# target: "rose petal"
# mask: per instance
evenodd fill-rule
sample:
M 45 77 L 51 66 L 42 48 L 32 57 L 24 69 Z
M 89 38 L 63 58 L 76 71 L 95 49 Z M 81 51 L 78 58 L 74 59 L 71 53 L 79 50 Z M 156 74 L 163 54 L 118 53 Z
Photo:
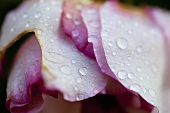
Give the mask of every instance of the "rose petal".
M 163 34 L 166 39 L 167 49 L 166 47 L 168 56 L 169 59 L 170 53 L 169 55 L 170 51 L 169 53 L 170 45 L 170 28 L 169 24 L 170 18 L 170 13 L 168 11 L 159 9 L 160 8 L 150 8 L 147 10 L 150 17 L 154 20 L 155 24 L 159 27 Z M 160 112 L 164 113 L 169 112 L 170 102 L 170 82 L 169 84 L 170 79 L 169 72 L 170 74 L 169 68 L 166 73 L 166 78 L 165 76 L 164 82 L 162 86 L 162 99 L 160 101 L 161 110 Z M 168 66 L 166 67 L 169 67 L 170 63 L 168 60 Z
M 11 111 L 12 112 L 29 112 L 33 111 L 37 112 L 40 111 L 43 106 L 43 101 L 40 89 L 38 89 L 38 84 L 42 84 L 41 69 L 41 50 L 35 37 L 36 36 L 32 36 L 27 42 L 22 45 L 15 58 L 10 74 L 7 86 L 7 106 Z M 34 88 L 37 88 L 35 91 Z
M 65 36 L 61 30 L 60 21 L 61 14 L 62 8 L 62 2 L 54 0 L 44 1 L 38 1 L 30 0 L 25 2 L 16 10 L 12 12 L 8 15 L 5 23 L 3 27 L 3 32 L 0 44 L 1 44 L 1 51 L 8 47 L 11 42 L 19 39 L 21 34 L 24 34 L 25 32 L 29 32 L 33 31 L 38 39 L 42 50 L 42 75 L 47 89 L 52 90 L 57 90 L 62 92 L 66 100 L 73 101 L 77 101 L 82 100 L 95 95 L 105 88 L 107 81 L 107 77 L 101 73 L 99 68 L 95 62 L 95 60 L 88 58 L 82 54 L 77 50 L 72 42 L 69 38 Z M 15 28 L 15 31 L 10 33 L 7 31 L 11 31 L 11 28 Z M 17 21 L 13 19 L 14 14 Z
M 63 8 L 62 21 L 63 31 L 64 29 L 65 34 L 69 36 L 73 41 L 78 49 L 88 56 L 92 58 L 95 58 L 92 44 L 89 44 L 87 40 L 88 38 L 88 33 L 85 25 L 82 19 L 81 14 L 81 9 L 86 6 L 84 6 L 84 5 L 78 2 L 74 1 L 70 2 L 71 1 L 65 1 Z
M 163 83 L 165 77 L 166 62 L 165 45 L 164 39 L 161 32 L 158 27 L 153 24 L 147 17 L 139 12 L 135 12 L 124 10 L 116 4 L 112 4 L 111 2 L 107 2 L 106 4 L 101 7 L 100 12 L 102 27 L 101 35 L 102 37 L 102 42 L 107 62 L 110 68 L 115 75 L 114 77 L 119 81 L 127 88 L 138 93 L 148 102 L 152 105 L 159 107 L 161 109 L 160 101 L 162 97 L 162 89 L 161 87 Z M 108 16 L 110 18 L 104 18 Z M 108 38 L 113 37 L 115 38 Z
M 120 7 L 117 3 L 113 2 L 107 2 L 100 8 L 101 26 L 102 30 L 101 31 L 101 39 L 98 31 L 91 27 L 87 27 L 90 33 L 88 41 L 92 42 L 94 47 L 95 55 L 99 65 L 103 72 L 109 75 L 113 78 L 118 81 L 131 91 L 137 92 L 139 94 L 148 102 L 152 105 L 156 106 L 161 110 L 160 100 L 162 97 L 161 86 L 163 83 L 165 76 L 166 62 L 165 45 L 164 47 L 165 42 L 162 34 L 158 27 L 154 25 L 148 17 L 140 12 L 141 11 L 136 11 L 126 10 Z M 88 25 L 88 21 L 93 19 L 100 24 L 99 19 L 95 19 L 95 15 L 91 16 L 86 15 L 83 19 L 85 20 L 86 25 Z M 141 98 L 142 106 L 146 109 L 151 110 L 151 106 L 143 100 Z M 100 46 L 103 45 L 103 47 Z

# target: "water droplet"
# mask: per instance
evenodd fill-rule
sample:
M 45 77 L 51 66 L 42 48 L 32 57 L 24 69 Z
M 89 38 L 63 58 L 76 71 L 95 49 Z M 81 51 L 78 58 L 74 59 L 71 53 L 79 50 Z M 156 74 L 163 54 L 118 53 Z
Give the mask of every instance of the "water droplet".
M 70 61 L 74 64 L 76 63 L 76 60 L 74 60 Z
M 62 73 L 68 75 L 72 74 L 70 73 L 72 72 L 70 67 L 66 65 L 62 66 L 59 68 Z
M 129 30 L 128 33 L 130 36 L 132 34 L 132 30 Z
M 138 84 L 133 84 L 131 85 L 130 86 L 130 90 L 136 91 L 136 92 L 140 93 L 141 91 L 141 86 Z
M 77 29 L 73 29 L 75 30 L 72 30 L 72 36 L 75 37 L 79 36 L 79 31 Z
M 75 85 L 74 90 L 77 91 L 78 91 L 78 89 Z
M 89 36 L 88 41 L 91 42 L 96 43 L 98 38 L 96 37 L 98 36 L 91 35 L 93 36 Z
M 76 98 L 77 101 L 82 100 L 84 99 L 84 95 L 82 94 L 78 94 L 77 93 Z
M 81 83 L 82 81 L 82 79 L 81 78 L 77 78 L 76 81 L 77 83 Z
M 120 79 L 125 79 L 127 77 L 127 73 L 123 70 L 122 70 L 117 73 L 117 74 Z
M 40 18 L 42 14 L 42 13 L 38 11 L 34 16 L 36 19 Z
M 158 69 L 156 65 L 154 65 L 152 66 L 152 70 L 155 74 L 158 70 Z
M 71 19 L 72 17 L 73 16 L 69 13 L 67 13 L 66 16 L 67 19 Z
M 14 32 L 14 28 L 11 28 L 10 32 Z
M 143 77 L 139 77 L 140 80 L 143 80 Z
M 27 28 L 30 26 L 28 21 L 25 25 L 26 29 Z
M 142 53 L 143 51 L 143 50 L 142 46 L 138 46 L 136 50 L 137 50 L 138 53 Z
M 156 95 L 156 92 L 152 89 L 150 89 L 148 90 L 150 95 L 153 97 L 157 96 Z
M 114 56 L 118 53 L 115 51 L 113 51 L 112 54 Z
M 23 18 L 25 18 L 29 15 L 25 14 L 24 13 Z
M 81 24 L 82 23 L 78 20 L 75 20 L 73 21 L 76 26 L 77 24 L 77 26 Z
M 133 79 L 134 77 L 134 73 L 128 73 L 128 77 L 129 79 Z
M 139 66 L 135 69 L 139 72 L 141 72 L 141 67 Z
M 100 27 L 100 24 L 96 21 L 90 21 L 89 24 L 91 27 L 98 28 Z
M 46 27 L 50 25 L 47 23 L 44 24 Z
M 49 11 L 51 9 L 48 7 L 46 7 L 46 10 Z
M 87 75 L 87 69 L 88 68 L 84 67 L 79 69 L 79 73 L 82 75 Z
M 113 46 L 113 42 L 109 42 L 108 44 L 111 48 Z
M 128 43 L 126 39 L 122 38 L 121 38 L 117 40 L 117 46 L 121 49 L 126 49 L 128 47 Z

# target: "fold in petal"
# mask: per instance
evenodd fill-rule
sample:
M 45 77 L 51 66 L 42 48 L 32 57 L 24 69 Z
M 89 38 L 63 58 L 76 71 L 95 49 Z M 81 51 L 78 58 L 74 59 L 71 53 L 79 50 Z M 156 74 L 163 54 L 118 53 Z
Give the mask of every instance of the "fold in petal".
M 60 21 L 62 9 L 62 2 L 54 0 L 45 1 L 39 0 L 36 1 L 32 0 L 28 0 L 22 4 L 19 8 L 9 14 L 7 17 L 3 27 L 3 32 L 0 44 L 1 44 L 0 50 L 3 51 L 12 43 L 20 38 L 20 36 L 27 32 L 34 32 L 40 44 L 42 52 L 42 69 L 41 71 L 45 86 L 49 90 L 55 91 L 56 90 L 62 92 L 64 96 L 64 99 L 71 101 L 77 101 L 82 100 L 95 95 L 100 92 L 105 88 L 107 81 L 107 76 L 100 72 L 100 70 L 96 63 L 93 59 L 87 57 L 83 54 L 78 51 L 70 39 L 64 35 L 64 34 L 61 30 Z M 14 17 L 19 20 L 13 20 L 13 16 Z M 8 31 L 12 31 L 9 34 Z M 14 27 L 15 29 L 10 30 Z

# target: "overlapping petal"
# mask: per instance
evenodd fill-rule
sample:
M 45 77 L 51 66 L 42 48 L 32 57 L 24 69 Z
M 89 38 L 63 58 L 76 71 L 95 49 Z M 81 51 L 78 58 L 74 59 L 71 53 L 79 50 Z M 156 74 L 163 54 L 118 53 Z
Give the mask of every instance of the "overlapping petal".
M 147 103 L 156 106 L 163 112 L 163 106 L 159 103 L 165 103 L 162 99 L 164 97 L 162 91 L 162 87 L 164 83 L 164 78 L 167 78 L 166 67 L 168 64 L 166 61 L 167 56 L 165 47 L 165 38 L 160 30 L 158 26 L 156 26 L 148 16 L 140 11 L 134 11 L 127 9 L 123 8 L 115 2 L 106 2 L 100 9 L 99 13 L 101 18 L 93 16 L 83 13 L 83 18 L 85 22 L 88 27 L 89 36 L 88 41 L 93 43 L 95 55 L 99 65 L 102 71 L 113 78 L 118 81 L 131 91 L 137 92 L 133 94 L 138 94 L 144 98 L 147 102 L 141 99 L 142 105 L 145 109 L 149 109 L 153 108 Z M 89 21 L 93 21 L 97 23 L 101 23 L 101 32 L 89 26 Z M 168 103 L 166 107 L 167 109 Z
M 69 38 L 65 36 L 61 29 L 60 23 L 60 19 L 62 10 L 62 2 L 54 0 L 44 1 L 42 0 L 38 1 L 30 0 L 25 2 L 17 9 L 9 14 L 7 17 L 3 27 L 3 31 L 1 41 L 1 53 L 13 43 L 20 38 L 20 36 L 27 32 L 34 32 L 40 44 L 42 52 L 42 70 L 41 70 L 44 82 L 47 89 L 51 90 L 55 90 L 59 91 L 63 93 L 65 99 L 71 101 L 77 101 L 82 100 L 95 95 L 105 88 L 107 81 L 107 76 L 100 72 L 100 70 L 96 63 L 93 59 L 87 57 L 78 51 L 75 46 Z

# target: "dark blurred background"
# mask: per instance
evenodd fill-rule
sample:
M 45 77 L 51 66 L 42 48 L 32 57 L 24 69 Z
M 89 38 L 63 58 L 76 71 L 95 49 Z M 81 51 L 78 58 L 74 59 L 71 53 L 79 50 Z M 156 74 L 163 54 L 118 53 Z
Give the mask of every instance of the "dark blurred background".
M 168 0 L 120 0 L 122 3 L 135 5 L 136 6 L 146 6 L 144 5 L 156 6 L 166 9 L 170 10 L 170 1 Z M 23 0 L 0 0 L 0 30 L 4 19 L 4 18 L 8 11 L 9 11 L 17 7 Z M 8 109 L 7 111 L 5 106 L 6 94 L 6 88 L 7 76 L 2 76 L 4 77 L 0 78 L 0 113 L 9 113 Z M 96 1 L 106 1 L 104 0 L 93 0 Z

